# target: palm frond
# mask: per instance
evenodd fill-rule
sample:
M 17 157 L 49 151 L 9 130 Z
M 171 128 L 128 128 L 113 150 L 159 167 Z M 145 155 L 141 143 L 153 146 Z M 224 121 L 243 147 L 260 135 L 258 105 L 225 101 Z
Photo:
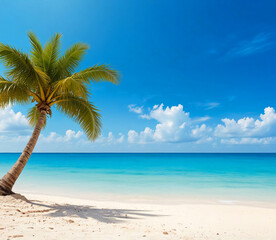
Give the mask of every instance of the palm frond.
M 89 83 L 90 83 L 90 81 L 94 82 L 107 81 L 115 84 L 119 82 L 119 73 L 116 71 L 112 69 L 107 65 L 103 64 L 104 65 L 95 65 L 72 75 L 72 78 L 78 79 L 82 79 L 84 82 Z
M 80 62 L 83 58 L 86 52 L 86 50 L 90 47 L 86 44 L 82 43 L 78 43 L 67 49 L 63 56 L 59 59 L 56 67 L 57 71 L 56 70 L 55 76 L 52 80 L 54 81 L 63 78 L 70 77 L 73 72 L 79 65 Z
M 41 110 L 46 109 L 48 114 L 51 116 L 51 107 L 56 106 L 57 110 L 61 111 L 74 120 L 79 123 L 89 140 L 94 140 L 101 134 L 101 117 L 99 111 L 88 99 L 90 94 L 88 88 L 90 83 L 103 82 L 107 81 L 115 84 L 119 82 L 119 73 L 111 68 L 109 65 L 95 65 L 79 72 L 75 73 L 74 72 L 85 55 L 88 45 L 81 43 L 74 44 L 71 48 L 67 49 L 64 54 L 60 57 L 61 47 L 61 34 L 55 34 L 43 48 L 40 41 L 33 32 L 29 32 L 28 35 L 31 45 L 31 54 L 29 55 L 11 46 L 0 43 L 0 59 L 4 64 L 7 70 L 7 79 L 0 76 L 0 107 L 16 103 L 28 103 L 36 101 L 37 105 L 30 109 L 27 116 L 29 122 L 33 127 L 37 124 Z
M 29 124 L 33 127 L 35 127 L 37 123 L 40 116 L 40 112 L 38 110 L 36 106 L 32 107 L 29 111 L 27 115 L 27 120 L 28 118 Z M 45 117 L 45 121 L 43 125 L 43 128 L 45 128 L 46 124 L 47 117 L 46 119 Z
M 0 59 L 6 67 L 7 71 L 6 75 L 11 78 L 16 82 L 22 85 L 27 85 L 30 89 L 37 88 L 38 84 L 43 85 L 45 85 L 48 80 L 48 76 L 43 72 L 33 66 L 27 54 L 25 54 L 19 50 L 16 49 L 7 45 L 0 43 Z
M 77 97 L 80 97 L 84 99 L 87 99 L 90 95 L 89 90 L 88 92 L 87 84 L 80 79 L 72 78 L 73 77 L 69 77 L 58 81 L 53 85 L 56 90 L 56 95 L 64 95 L 72 94 Z
M 31 59 L 34 65 L 43 69 L 44 64 L 43 61 L 43 51 L 42 46 L 39 39 L 36 37 L 34 33 L 30 31 L 28 34 L 29 39 L 32 46 L 31 53 Z
M 7 80 L 0 76 L 0 107 L 5 107 L 9 105 L 9 104 L 13 104 L 18 103 L 22 104 L 30 102 L 31 99 L 30 96 L 26 91 L 25 87 L 14 82 Z
M 61 40 L 62 35 L 58 33 L 57 32 L 45 46 L 44 45 L 43 52 L 44 70 L 51 79 L 54 75 L 55 71 L 55 66 L 56 64 L 60 53 L 61 43 L 60 38 Z
M 57 101 L 56 105 L 57 109 L 63 112 L 71 118 L 78 122 L 87 136 L 89 140 L 94 140 L 100 135 L 101 129 L 101 123 L 99 111 L 93 104 L 88 101 L 81 98 L 76 97 L 72 95 L 67 95 Z

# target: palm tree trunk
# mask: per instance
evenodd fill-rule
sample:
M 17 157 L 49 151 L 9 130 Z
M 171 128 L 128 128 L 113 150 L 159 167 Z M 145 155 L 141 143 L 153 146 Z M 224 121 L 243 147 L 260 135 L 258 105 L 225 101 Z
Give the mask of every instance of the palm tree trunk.
M 39 119 L 34 130 L 32 135 L 29 141 L 21 155 L 17 161 L 9 171 L 0 181 L 0 196 L 3 195 L 8 195 L 13 193 L 12 189 L 15 183 L 22 171 L 30 157 L 36 144 L 42 128 L 44 124 L 46 117 L 46 112 L 45 110 L 41 110 Z

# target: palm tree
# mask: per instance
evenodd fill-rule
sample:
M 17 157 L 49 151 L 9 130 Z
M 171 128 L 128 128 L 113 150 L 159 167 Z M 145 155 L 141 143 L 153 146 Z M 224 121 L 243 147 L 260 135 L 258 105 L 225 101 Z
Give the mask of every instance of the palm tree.
M 0 76 L 0 107 L 7 107 L 8 105 L 17 103 L 22 104 L 34 103 L 27 116 L 30 124 L 34 129 L 32 135 L 23 152 L 17 161 L 9 171 L 0 181 L 0 195 L 7 195 L 13 193 L 12 189 L 15 183 L 26 164 L 36 144 L 42 128 L 46 126 L 46 118 L 51 117 L 52 113 L 51 109 L 54 107 L 79 123 L 89 140 L 94 140 L 99 136 L 101 129 L 101 123 L 99 111 L 88 99 L 90 95 L 88 87 L 91 82 L 107 81 L 116 84 L 118 81 L 119 75 L 117 71 L 113 70 L 107 65 L 95 65 L 84 70 L 74 73 L 80 62 L 83 58 L 89 46 L 82 43 L 73 44 L 61 57 L 61 34 L 57 33 L 43 47 L 38 39 L 33 32 L 29 32 L 28 35 L 32 48 L 30 54 L 23 53 L 22 51 L 5 44 L 0 43 L 0 58 L 7 70 L 5 76 L 6 78 Z

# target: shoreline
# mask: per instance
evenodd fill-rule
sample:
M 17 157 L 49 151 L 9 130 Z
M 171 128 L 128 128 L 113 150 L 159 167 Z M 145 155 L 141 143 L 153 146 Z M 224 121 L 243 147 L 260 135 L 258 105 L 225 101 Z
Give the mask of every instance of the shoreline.
M 226 196 L 222 197 L 209 195 L 193 195 L 189 194 L 185 195 L 149 195 L 135 194 L 137 195 L 129 194 L 101 193 L 97 192 L 93 194 L 87 195 L 68 194 L 46 193 L 42 193 L 26 191 L 15 191 L 16 194 L 21 194 L 25 196 L 31 196 L 38 197 L 42 196 L 56 198 L 60 198 L 83 201 L 109 202 L 137 203 L 142 204 L 172 205 L 192 204 L 227 205 L 246 206 L 266 208 L 276 208 L 276 201 L 272 200 L 253 200 L 245 198 L 236 198 L 236 199 Z
M 89 200 L 37 194 L 25 194 L 25 197 L 16 193 L 15 195 L 0 197 L 0 233 L 4 239 L 36 239 L 40 240 L 59 239 L 82 239 L 86 240 L 95 239 L 110 239 L 115 240 L 144 239 L 155 240 L 159 239 L 184 240 L 217 240 L 221 239 L 228 240 L 253 240 L 274 239 L 276 232 L 275 224 L 276 220 L 276 208 L 238 205 L 237 204 L 199 203 L 165 204 L 117 201 Z

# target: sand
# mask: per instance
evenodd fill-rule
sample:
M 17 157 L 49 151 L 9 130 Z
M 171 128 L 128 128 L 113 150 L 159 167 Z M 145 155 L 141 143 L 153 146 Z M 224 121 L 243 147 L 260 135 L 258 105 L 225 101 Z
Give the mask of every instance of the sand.
M 119 239 L 124 240 L 150 239 L 153 240 L 175 240 L 179 239 L 186 240 L 204 240 L 208 239 L 213 240 L 276 240 L 276 208 L 271 206 L 248 206 L 233 204 L 182 203 L 176 204 L 165 204 L 136 202 L 96 201 L 49 196 L 26 194 L 26 198 L 20 195 L 16 194 L 10 196 L 0 197 L 0 239 L 27 239 L 68 240 L 75 239 L 90 240 L 94 239 L 115 240 Z

